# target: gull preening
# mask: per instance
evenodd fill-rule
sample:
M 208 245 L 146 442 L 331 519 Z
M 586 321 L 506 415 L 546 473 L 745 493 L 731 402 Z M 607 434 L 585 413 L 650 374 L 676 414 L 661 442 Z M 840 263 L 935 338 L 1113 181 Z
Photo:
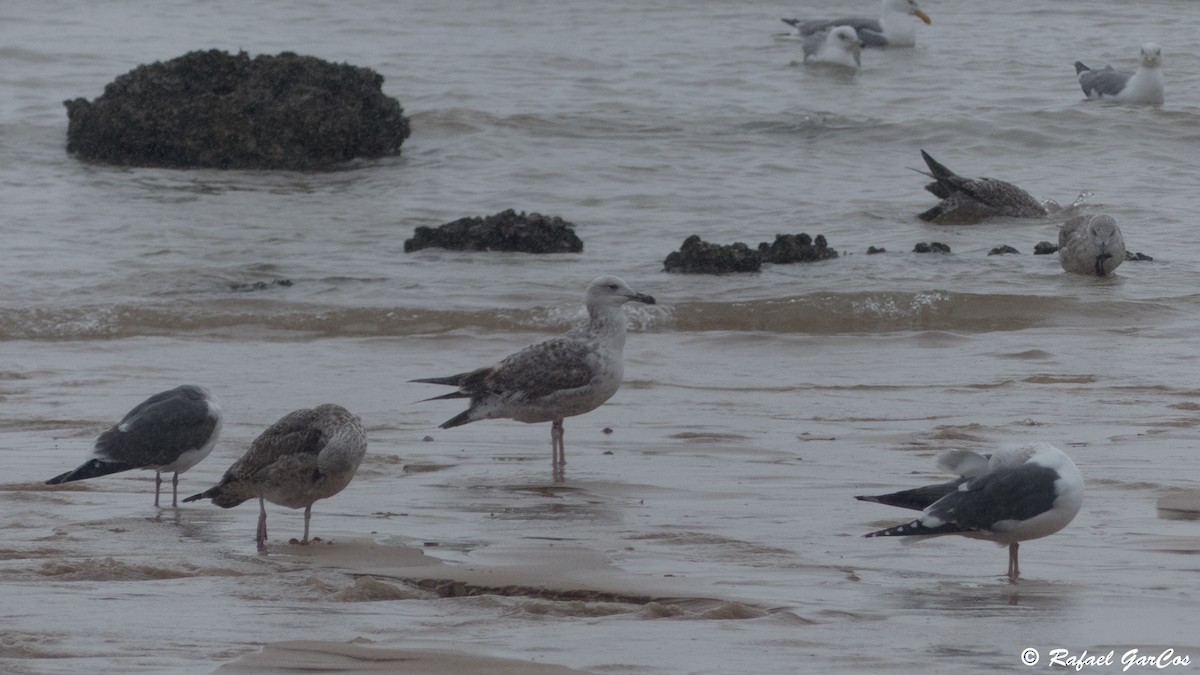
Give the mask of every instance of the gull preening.
M 1083 480 L 1078 468 L 1063 451 L 1047 443 L 1038 442 L 1004 449 L 989 456 L 963 450 L 945 451 L 937 457 L 938 467 L 962 477 L 949 482 L 878 496 L 860 496 L 856 499 L 923 511 L 922 515 L 912 521 L 864 535 L 868 537 L 907 536 L 922 538 L 952 534 L 992 541 L 1009 547 L 1008 578 L 1015 584 L 1020 576 L 1018 557 L 1019 542 L 1044 537 L 1059 531 L 1073 520 L 1082 505 Z
M 94 457 L 75 469 L 47 480 L 48 485 L 92 478 L 135 469 L 147 469 L 156 471 L 154 505 L 158 507 L 163 472 L 172 472 L 172 507 L 177 506 L 179 475 L 197 464 L 210 454 L 217 441 L 221 429 L 222 411 L 217 401 L 203 386 L 183 385 L 173 389 L 155 394 L 132 409 L 117 424 L 100 434 L 93 443 L 92 453 Z
M 1094 70 L 1077 60 L 1074 65 L 1081 88 L 1089 99 L 1103 99 L 1129 103 L 1148 104 L 1161 104 L 1165 101 L 1163 78 L 1161 66 L 1161 46 L 1151 42 L 1143 45 L 1140 50 L 1140 63 L 1135 72 L 1119 71 L 1108 65 L 1102 69 Z
M 814 33 L 806 37 L 802 47 L 804 55 L 804 62 L 831 64 L 856 69 L 861 66 L 861 45 L 854 28 L 847 26 L 839 26 L 825 32 Z
M 1026 191 L 1006 181 L 984 177 L 974 179 L 961 177 L 933 159 L 929 154 L 921 149 L 921 154 L 929 168 L 929 172 L 917 171 L 935 180 L 925 186 L 927 190 L 942 200 L 938 205 L 918 215 L 923 221 L 950 223 L 974 223 L 989 217 L 1035 218 L 1047 215 L 1047 209 Z
M 296 410 L 284 416 L 255 439 L 245 454 L 231 465 L 217 485 L 201 493 L 185 498 L 184 502 L 208 499 L 221 508 L 231 508 L 257 496 L 260 512 L 256 535 L 257 550 L 265 551 L 267 538 L 265 500 L 289 508 L 304 508 L 304 534 L 300 544 L 308 544 L 311 507 L 315 501 L 336 495 L 350 483 L 367 449 L 367 438 L 360 419 L 340 405 L 324 404 L 311 409 Z
M 588 319 L 586 324 L 561 335 L 525 348 L 492 365 L 446 377 L 418 379 L 412 382 L 448 385 L 458 388 L 455 392 L 425 400 L 470 398 L 469 408 L 440 425 L 444 429 L 486 419 L 506 418 L 528 423 L 551 422 L 552 465 L 556 479 L 561 479 L 565 457 L 563 437 L 563 419 L 592 411 L 608 400 L 619 388 L 623 375 L 623 348 L 626 337 L 626 317 L 621 306 L 630 301 L 655 305 L 654 297 L 635 291 L 619 278 L 605 274 L 588 284 L 585 296 Z
M 811 20 L 791 19 L 785 18 L 780 20 L 793 27 L 799 37 L 807 37 L 840 26 L 849 26 L 855 30 L 859 39 L 864 47 L 914 47 L 916 40 L 916 24 L 913 20 L 914 17 L 929 25 L 932 20 L 920 8 L 916 0 L 881 0 L 881 16 L 877 19 L 866 17 L 847 17 L 829 20 L 823 19 Z
M 1126 250 L 1122 234 L 1114 219 L 1107 215 L 1081 215 L 1072 218 L 1060 227 L 1058 255 L 1061 266 L 1068 272 L 1104 277 L 1112 273 L 1125 259 Z

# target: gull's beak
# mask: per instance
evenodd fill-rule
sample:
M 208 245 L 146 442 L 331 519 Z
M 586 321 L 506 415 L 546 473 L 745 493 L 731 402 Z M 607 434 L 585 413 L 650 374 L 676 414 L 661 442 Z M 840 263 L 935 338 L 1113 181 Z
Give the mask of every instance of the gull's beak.
M 652 305 L 656 304 L 656 301 L 654 297 L 649 295 L 638 293 L 636 293 L 628 299 L 631 301 L 640 302 L 645 304 Z
M 923 21 L 927 25 L 931 25 L 931 21 L 930 17 L 921 10 L 917 10 L 915 13 L 915 16 Z

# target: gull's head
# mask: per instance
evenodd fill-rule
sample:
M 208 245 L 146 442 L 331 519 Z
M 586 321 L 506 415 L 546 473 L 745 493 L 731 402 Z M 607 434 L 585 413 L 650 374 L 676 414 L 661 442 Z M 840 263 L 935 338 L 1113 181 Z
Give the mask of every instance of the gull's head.
M 1110 244 L 1121 239 L 1121 233 L 1114 218 L 1107 215 L 1097 215 L 1092 218 L 1088 225 L 1087 230 L 1090 238 L 1099 243 Z
M 603 275 L 592 281 L 587 288 L 585 299 L 586 303 L 589 307 L 598 306 L 619 306 L 631 301 L 639 302 L 647 304 L 656 304 L 655 299 L 651 296 L 636 292 L 621 279 L 611 275 Z
M 862 46 L 854 27 L 849 26 L 838 26 L 832 30 L 828 39 L 842 45 L 849 49 Z
M 1097 246 L 1099 251 L 1094 261 L 1094 273 L 1098 276 L 1106 276 L 1110 273 L 1124 260 L 1125 248 L 1122 234 L 1114 219 L 1110 216 L 1104 215 L 1099 215 L 1092 218 L 1087 227 L 1087 234 L 1090 240 Z
M 915 16 L 929 26 L 931 22 L 930 17 L 921 10 L 918 4 L 917 0 L 883 0 L 883 8 L 885 12 L 888 11 Z
M 1159 65 L 1161 61 L 1161 47 L 1157 44 L 1152 42 L 1148 42 L 1141 47 L 1140 52 L 1141 65 L 1148 67 L 1154 67 Z
M 861 67 L 861 52 L 862 44 L 854 28 L 849 26 L 840 26 L 831 30 L 830 35 L 826 38 L 828 42 L 835 44 L 841 49 L 852 54 L 857 65 Z

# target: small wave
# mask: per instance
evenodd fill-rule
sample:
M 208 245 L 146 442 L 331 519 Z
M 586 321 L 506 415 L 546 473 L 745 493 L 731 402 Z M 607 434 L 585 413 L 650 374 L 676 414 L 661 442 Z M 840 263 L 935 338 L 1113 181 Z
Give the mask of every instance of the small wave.
M 103 340 L 133 337 L 188 334 L 213 339 L 294 339 L 310 337 L 383 337 L 445 333 L 454 331 L 555 333 L 567 330 L 586 320 L 579 307 L 445 309 L 418 307 L 351 307 L 291 302 L 239 293 L 242 298 L 187 302 L 23 308 L 0 310 L 0 340 Z M 1163 308 L 1155 302 L 1133 301 L 1088 301 L 1070 297 L 966 294 L 945 291 L 903 292 L 814 293 L 809 295 L 740 302 L 682 302 L 678 304 L 628 307 L 627 312 L 631 332 L 676 331 L 736 331 L 818 335 L 932 331 L 968 334 L 1017 330 L 1048 325 L 1095 325 L 1116 314 L 1143 323 Z

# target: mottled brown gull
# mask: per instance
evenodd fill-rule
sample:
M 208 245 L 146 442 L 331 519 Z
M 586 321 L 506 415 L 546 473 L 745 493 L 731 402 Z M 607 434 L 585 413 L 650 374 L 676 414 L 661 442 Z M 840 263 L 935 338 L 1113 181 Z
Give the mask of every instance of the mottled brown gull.
M 1008 182 L 991 178 L 966 178 L 958 175 L 936 161 L 922 149 L 921 154 L 929 168 L 929 172 L 917 171 L 933 178 L 934 182 L 927 184 L 925 189 L 943 200 L 938 205 L 918 215 L 924 221 L 948 223 L 973 223 L 991 217 L 1037 218 L 1047 215 L 1046 208 L 1026 191 Z
M 55 484 L 91 478 L 134 469 L 147 469 L 156 471 L 154 505 L 158 506 L 163 472 L 172 472 L 172 507 L 177 506 L 179 475 L 197 464 L 209 455 L 216 443 L 221 429 L 222 411 L 216 400 L 205 388 L 194 385 L 183 385 L 173 389 L 155 394 L 129 411 L 119 423 L 100 434 L 94 442 L 92 451 L 95 456 L 77 468 L 47 480 L 46 484 Z
M 655 305 L 654 297 L 636 292 L 618 277 L 606 275 L 591 281 L 584 296 L 589 319 L 586 324 L 557 337 L 532 345 L 492 365 L 447 377 L 418 379 L 412 381 L 458 387 L 456 392 L 426 400 L 470 398 L 468 409 L 441 424 L 441 428 L 449 428 L 484 419 L 506 418 L 528 423 L 551 422 L 552 462 L 555 478 L 561 479 L 565 458 L 562 419 L 594 410 L 615 394 L 621 384 L 623 373 L 623 348 L 626 337 L 626 318 L 621 306 L 631 301 Z
M 1102 69 L 1091 69 L 1079 61 L 1075 62 L 1076 73 L 1082 90 L 1089 99 L 1103 99 L 1127 103 L 1150 104 L 1161 104 L 1165 101 L 1163 78 L 1161 66 L 1161 47 L 1154 43 L 1145 43 L 1140 50 L 1140 63 L 1135 72 L 1119 71 L 1109 65 Z
M 256 536 L 257 550 L 266 551 L 266 513 L 264 500 L 290 508 L 304 508 L 304 534 L 300 544 L 308 544 L 311 507 L 316 501 L 336 495 L 350 483 L 367 449 L 367 438 L 359 418 L 339 405 L 323 404 L 314 408 L 297 410 L 286 415 L 257 437 L 243 456 L 232 464 L 217 485 L 204 492 L 186 498 L 184 502 L 208 499 L 221 508 L 231 508 L 257 496 L 261 507 Z
M 1068 272 L 1100 276 L 1108 276 L 1125 260 L 1126 250 L 1122 234 L 1113 217 L 1102 215 L 1082 215 L 1071 218 L 1060 227 L 1058 256 L 1063 269 Z
M 828 31 L 816 33 L 807 36 L 802 46 L 805 62 L 831 64 L 856 69 L 861 66 L 861 44 L 853 28 L 846 26 L 840 26 Z
M 931 19 L 920 8 L 916 0 L 881 0 L 881 16 L 877 19 L 866 17 L 849 17 L 827 20 L 823 19 L 813 20 L 790 19 L 786 18 L 781 20 L 792 27 L 801 38 L 823 32 L 838 26 L 848 26 L 855 29 L 859 39 L 864 47 L 914 47 L 916 40 L 916 24 L 912 17 L 922 20 L 926 25 L 931 24 Z
M 1050 444 L 1039 442 L 1006 448 L 988 456 L 963 450 L 942 452 L 937 459 L 939 467 L 962 477 L 946 483 L 877 496 L 860 496 L 856 499 L 923 511 L 921 516 L 909 522 L 863 535 L 867 537 L 910 536 L 920 539 L 950 534 L 992 541 L 1009 547 L 1008 578 L 1015 584 L 1020 576 L 1018 556 L 1019 542 L 1044 537 L 1060 531 L 1074 519 L 1082 504 L 1083 480 L 1078 468 L 1064 452 Z

